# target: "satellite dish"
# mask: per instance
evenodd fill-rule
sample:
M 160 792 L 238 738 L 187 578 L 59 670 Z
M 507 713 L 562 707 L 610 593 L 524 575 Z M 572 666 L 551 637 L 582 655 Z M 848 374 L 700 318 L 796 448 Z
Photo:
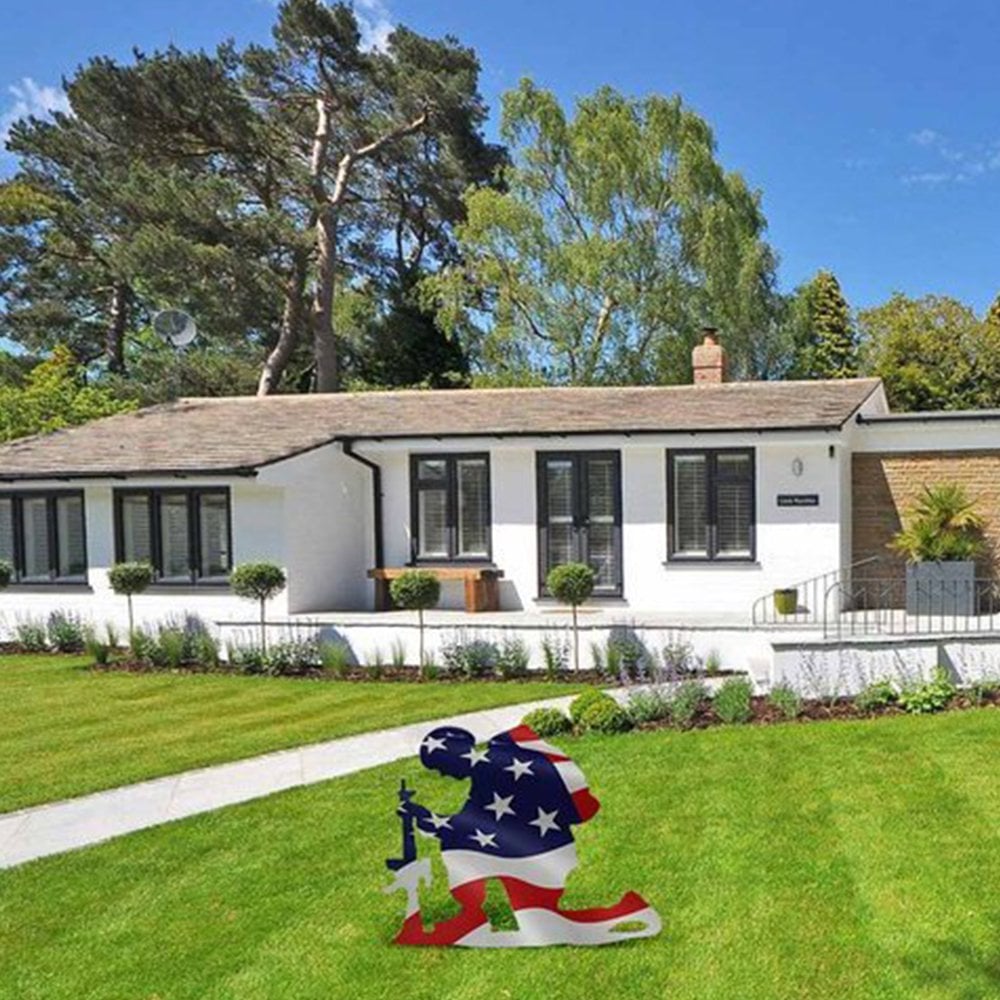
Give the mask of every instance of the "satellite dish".
M 197 335 L 197 329 L 194 319 L 184 311 L 177 309 L 169 308 L 155 314 L 152 323 L 154 331 L 166 342 L 175 347 L 183 347 L 192 343 Z

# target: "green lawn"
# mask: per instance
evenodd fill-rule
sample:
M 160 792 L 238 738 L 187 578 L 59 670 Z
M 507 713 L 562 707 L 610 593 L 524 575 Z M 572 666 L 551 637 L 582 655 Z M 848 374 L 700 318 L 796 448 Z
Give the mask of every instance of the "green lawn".
M 542 682 L 446 684 L 347 683 L 217 675 L 93 673 L 81 657 L 0 657 L 0 812 L 205 765 L 359 732 L 461 712 L 570 693 L 580 687 Z
M 382 896 L 385 857 L 399 852 L 393 792 L 404 773 L 427 805 L 453 808 L 463 795 L 460 783 L 432 777 L 410 761 L 232 808 L 0 874 L 0 996 L 28 1000 L 151 998 L 162 1000 L 329 1000 L 333 998 L 498 998 L 665 997 L 674 1000 L 870 998 L 986 1000 L 1000 996 L 1000 781 L 1000 711 L 987 709 L 941 716 L 560 740 L 584 769 L 605 808 L 579 835 L 582 865 L 570 886 L 568 905 L 606 904 L 633 887 L 659 908 L 666 925 L 660 937 L 604 949 L 489 952 L 402 949 L 389 944 L 401 915 L 402 896 Z M 444 914 L 439 885 L 430 900 L 437 914 Z

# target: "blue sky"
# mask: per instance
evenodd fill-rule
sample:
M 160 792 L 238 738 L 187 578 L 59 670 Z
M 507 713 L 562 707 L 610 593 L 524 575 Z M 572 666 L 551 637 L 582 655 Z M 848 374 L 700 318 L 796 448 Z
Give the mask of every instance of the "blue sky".
M 997 70 L 1000 6 L 995 0 L 916 2 L 844 0 L 836 6 L 774 0 L 743 3 L 720 0 L 623 0 L 601 3 L 596 0 L 358 0 L 375 39 L 396 19 L 428 34 L 452 33 L 478 50 L 483 66 L 482 89 L 494 108 L 500 93 L 528 74 L 569 102 L 605 82 L 633 94 L 679 92 L 716 130 L 722 161 L 762 190 L 773 243 L 780 254 L 782 286 L 789 289 L 822 266 L 837 272 L 852 305 L 876 304 L 893 292 L 951 294 L 983 310 L 1000 288 L 1000 76 Z M 209 46 L 229 35 L 241 43 L 267 37 L 274 11 L 267 0 L 138 0 L 13 0 L 4 11 L 0 39 L 0 131 L 13 112 L 38 109 L 57 101 L 59 78 L 94 53 L 127 58 L 134 45 L 149 51 L 172 41 L 181 46 Z

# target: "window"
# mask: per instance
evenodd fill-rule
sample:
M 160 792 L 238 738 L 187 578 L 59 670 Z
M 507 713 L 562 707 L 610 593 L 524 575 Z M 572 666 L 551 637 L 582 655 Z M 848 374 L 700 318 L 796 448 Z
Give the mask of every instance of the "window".
M 231 544 L 229 491 L 224 489 L 192 489 L 120 490 L 115 493 L 116 533 L 116 557 L 118 561 L 151 563 L 157 581 L 166 584 L 186 584 L 202 582 L 224 582 L 231 568 Z
M 40 492 L 0 494 L 0 557 L 14 566 L 14 582 L 26 584 L 59 582 L 86 583 L 87 565 L 83 495 L 79 492 Z
M 596 572 L 595 593 L 611 597 L 622 593 L 620 462 L 619 452 L 577 452 L 555 453 L 542 452 L 537 457 L 539 560 L 539 589 L 544 594 L 547 574 L 555 566 L 569 562 L 581 562 L 590 565 Z
M 669 451 L 667 459 L 668 505 L 668 553 L 672 560 L 751 560 L 755 557 L 754 454 L 752 450 Z
M 481 454 L 468 455 L 417 455 L 411 457 L 411 510 L 412 552 L 414 561 L 489 560 L 491 546 L 490 529 L 491 523 L 489 466 L 488 456 Z

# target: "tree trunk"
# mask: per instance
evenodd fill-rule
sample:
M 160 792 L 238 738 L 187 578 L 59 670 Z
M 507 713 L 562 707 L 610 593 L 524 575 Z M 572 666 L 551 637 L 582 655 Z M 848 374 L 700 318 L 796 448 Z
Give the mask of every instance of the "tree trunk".
M 418 609 L 419 633 L 419 677 L 423 680 L 424 670 L 424 626 L 423 609 Z
M 573 603 L 572 608 L 573 634 L 574 646 L 574 671 L 579 673 L 579 640 L 577 618 L 577 606 Z
M 266 641 L 266 600 L 262 598 L 260 602 L 260 614 L 261 636 L 261 646 L 262 654 L 266 655 L 267 650 Z
M 278 390 L 286 368 L 299 338 L 303 318 L 305 285 L 308 267 L 308 255 L 303 251 L 296 251 L 292 271 L 285 284 L 285 299 L 278 340 L 265 361 L 258 384 L 257 396 L 270 395 Z
M 315 392 L 337 392 L 340 388 L 339 360 L 333 322 L 333 303 L 336 274 L 337 239 L 337 211 L 329 206 L 321 211 L 316 226 L 317 270 L 311 317 L 315 362 Z
M 109 372 L 123 373 L 125 369 L 124 358 L 124 340 L 128 323 L 130 291 L 129 286 L 122 282 L 115 282 L 112 289 L 109 323 L 105 341 L 105 356 Z
M 133 645 L 134 625 L 132 595 L 128 593 L 127 598 L 129 626 L 129 648 L 131 649 Z

